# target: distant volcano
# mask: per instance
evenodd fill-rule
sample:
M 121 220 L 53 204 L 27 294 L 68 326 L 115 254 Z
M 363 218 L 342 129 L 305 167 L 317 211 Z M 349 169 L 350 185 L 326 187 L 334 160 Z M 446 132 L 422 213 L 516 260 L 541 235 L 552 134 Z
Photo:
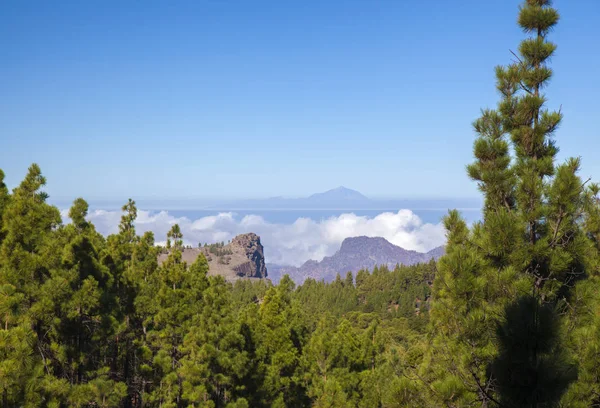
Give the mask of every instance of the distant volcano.
M 324 192 L 313 194 L 307 197 L 289 198 L 279 196 L 262 199 L 245 199 L 223 202 L 218 202 L 203 209 L 234 210 L 270 210 L 274 209 L 281 210 L 327 209 L 344 210 L 381 210 L 396 211 L 403 208 L 412 209 L 439 209 L 444 210 L 452 208 L 481 208 L 481 200 L 467 199 L 446 199 L 442 198 L 434 199 L 419 198 L 407 199 L 372 199 L 355 190 L 341 186 Z
M 355 202 L 365 202 L 370 200 L 358 191 L 354 190 L 341 186 L 327 191 L 326 192 L 313 194 L 306 199 L 306 201 L 313 202 L 346 202 L 350 201 Z
M 265 199 L 255 199 L 239 200 L 225 203 L 221 203 L 216 206 L 220 209 L 307 209 L 323 208 L 324 209 L 336 209 L 340 208 L 353 209 L 358 205 L 362 207 L 372 204 L 371 200 L 359 192 L 345 187 L 341 186 L 324 192 L 312 194 L 309 197 L 295 198 L 273 197 Z

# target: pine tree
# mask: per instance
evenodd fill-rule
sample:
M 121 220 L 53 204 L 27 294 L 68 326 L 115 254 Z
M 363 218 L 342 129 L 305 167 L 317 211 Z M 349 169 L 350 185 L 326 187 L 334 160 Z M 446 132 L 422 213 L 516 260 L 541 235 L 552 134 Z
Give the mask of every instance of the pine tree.
M 190 268 L 182 260 L 182 255 L 178 246 L 172 250 L 167 259 L 153 276 L 151 297 L 152 313 L 148 313 L 144 325 L 146 334 L 146 345 L 152 355 L 149 370 L 152 376 L 146 380 L 155 384 L 154 388 L 143 398 L 150 403 L 161 404 L 165 407 L 172 406 L 178 406 L 183 403 L 184 399 L 183 379 L 181 369 L 182 360 L 184 356 L 182 349 L 184 339 L 192 327 L 192 320 L 201 310 L 203 293 L 209 284 L 206 275 L 208 264 L 204 256 L 200 255 Z
M 588 255 L 587 259 L 590 263 L 588 270 L 589 278 L 580 282 L 574 286 L 570 301 L 569 314 L 569 346 L 574 352 L 578 365 L 578 379 L 569 389 L 563 400 L 563 405 L 575 408 L 581 408 L 600 405 L 600 293 L 598 289 L 600 282 L 600 186 L 594 183 L 589 186 L 586 192 L 585 210 L 583 224 L 586 234 L 593 244 L 593 251 Z
M 140 288 L 138 268 L 135 252 L 140 245 L 140 237 L 136 234 L 135 223 L 138 211 L 134 200 L 130 199 L 122 208 L 123 213 L 119 226 L 119 233 L 111 235 L 106 239 L 106 247 L 101 256 L 102 263 L 109 268 L 113 283 L 110 295 L 114 300 L 116 306 L 111 309 L 107 318 L 111 325 L 112 334 L 109 339 L 109 349 L 106 353 L 110 362 L 110 372 L 116 378 L 125 383 L 127 390 L 127 396 L 123 401 L 125 408 L 131 407 L 139 397 L 139 379 L 136 372 L 139 368 L 135 358 L 139 345 L 137 341 L 142 330 L 141 322 L 136 311 L 135 304 Z
M 349 322 L 344 319 L 339 323 L 326 314 L 319 322 L 303 354 L 307 368 L 307 377 L 309 378 L 308 395 L 313 399 L 312 406 L 317 407 L 342 407 L 356 405 L 360 379 L 359 374 L 363 367 L 363 359 L 361 353 L 360 342 Z
M 496 68 L 497 86 L 502 98 L 497 110 L 485 110 L 473 126 L 478 136 L 474 146 L 475 163 L 468 167 L 468 175 L 476 181 L 485 198 L 483 220 L 470 230 L 457 212 L 451 212 L 444 222 L 448 231 L 447 254 L 440 262 L 434 288 L 435 299 L 432 311 L 433 352 L 428 359 L 433 392 L 440 402 L 455 406 L 467 405 L 468 401 L 479 400 L 482 405 L 555 406 L 577 374 L 566 348 L 564 328 L 567 321 L 564 317 L 573 285 L 585 277 L 589 266 L 590 243 L 579 222 L 584 210 L 585 195 L 582 182 L 578 176 L 579 159 L 571 159 L 556 167 L 554 161 L 558 150 L 552 137 L 562 118 L 560 111 L 554 112 L 545 108 L 546 99 L 542 92 L 553 74 L 547 63 L 557 47 L 546 39 L 560 17 L 548 0 L 527 0 L 520 10 L 518 23 L 525 33 L 533 35 L 522 42 L 512 65 Z
M 195 406 L 205 406 L 224 407 L 228 404 L 235 404 L 239 406 L 247 402 L 239 393 L 241 385 L 241 380 L 247 372 L 248 357 L 244 350 L 244 338 L 241 332 L 241 327 L 235 319 L 231 305 L 231 294 L 228 287 L 222 277 L 211 277 L 209 286 L 202 294 L 201 311 L 193 317 L 191 327 L 186 335 L 181 349 L 184 355 L 182 359 L 180 372 L 183 379 L 183 398 Z M 204 271 L 208 270 L 207 264 Z M 211 405 L 206 405 L 209 400 Z
M 38 406 L 48 391 L 44 380 L 45 374 L 52 373 L 42 317 L 48 312 L 37 300 L 40 295 L 41 289 L 57 259 L 54 253 L 49 250 L 54 231 L 61 221 L 59 211 L 46 203 L 48 195 L 40 189 L 47 183 L 38 165 L 33 164 L 29 169 L 26 177 L 14 191 L 2 214 L 3 239 L 0 245 L 0 290 L 3 294 L 0 306 L 2 314 L 0 341 L 0 355 L 2 362 L 0 389 L 4 406 Z
M 300 315 L 299 305 L 294 303 L 291 295 L 295 285 L 288 276 L 284 276 L 277 287 L 270 288 L 267 292 L 260 307 L 259 348 L 256 353 L 264 362 L 265 368 L 264 391 L 267 399 L 263 403 L 274 407 L 295 406 L 300 406 L 307 403 L 305 391 L 301 379 L 301 373 L 299 367 L 301 352 L 305 339 L 304 327 Z
M 169 240 L 173 239 L 173 245 L 175 249 L 181 250 L 183 246 L 183 239 L 182 241 L 183 236 L 181 232 L 181 230 L 178 224 L 174 224 L 171 229 L 168 233 L 167 236 Z
M 77 199 L 69 212 L 74 222 L 57 230 L 50 245 L 51 252 L 60 254 L 59 262 L 54 263 L 36 298 L 36 304 L 40 306 L 39 323 L 45 334 L 39 341 L 38 347 L 46 357 L 46 375 L 44 381 L 47 387 L 64 390 L 64 397 L 68 397 L 69 386 L 80 388 L 91 379 L 95 378 L 104 344 L 103 340 L 107 335 L 102 326 L 102 315 L 114 305 L 103 301 L 108 299 L 102 295 L 111 284 L 110 275 L 107 269 L 100 262 L 96 245 L 103 242 L 103 238 L 84 220 L 87 213 L 87 203 L 81 199 Z

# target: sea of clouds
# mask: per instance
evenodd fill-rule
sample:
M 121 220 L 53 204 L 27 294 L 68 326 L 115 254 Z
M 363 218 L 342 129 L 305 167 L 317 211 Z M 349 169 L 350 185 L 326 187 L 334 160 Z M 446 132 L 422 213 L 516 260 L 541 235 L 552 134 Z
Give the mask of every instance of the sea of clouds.
M 445 231 L 441 224 L 424 223 L 419 217 L 410 210 L 404 209 L 397 212 L 384 212 L 374 217 L 358 216 L 350 212 L 318 221 L 303 217 L 290 224 L 272 223 L 257 215 L 246 215 L 242 217 L 233 212 L 223 212 L 216 215 L 193 219 L 172 216 L 168 211 L 150 211 L 138 210 L 138 216 L 135 224 L 138 235 L 150 230 L 154 233 L 157 243 L 165 243 L 167 233 L 173 224 L 177 223 L 181 227 L 186 245 L 196 246 L 200 243 L 226 242 L 239 234 L 251 232 L 258 234 L 265 249 L 265 259 L 269 263 L 298 266 L 310 259 L 320 261 L 323 257 L 332 255 L 337 251 L 345 238 L 359 236 L 382 237 L 394 244 L 406 249 L 425 252 L 445 243 Z M 117 233 L 121 215 L 120 211 L 93 210 L 89 213 L 88 218 L 103 235 Z M 64 218 L 68 211 L 63 211 Z

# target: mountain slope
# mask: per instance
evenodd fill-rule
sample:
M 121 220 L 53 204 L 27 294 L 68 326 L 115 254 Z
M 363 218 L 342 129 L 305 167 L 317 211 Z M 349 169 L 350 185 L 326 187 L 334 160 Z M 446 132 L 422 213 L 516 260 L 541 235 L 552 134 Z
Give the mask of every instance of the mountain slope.
M 301 283 L 309 277 L 318 280 L 332 281 L 338 273 L 344 274 L 350 271 L 354 273 L 363 268 L 371 269 L 376 265 L 386 265 L 391 268 L 398 264 L 410 265 L 418 263 L 428 262 L 432 259 L 437 259 L 444 254 L 444 247 L 439 247 L 425 253 L 405 249 L 392 244 L 384 238 L 360 236 L 346 239 L 342 242 L 340 249 L 333 255 L 320 261 L 309 260 L 299 267 L 277 265 L 273 264 L 268 264 L 269 276 L 276 283 L 284 274 L 288 274 L 296 283 Z

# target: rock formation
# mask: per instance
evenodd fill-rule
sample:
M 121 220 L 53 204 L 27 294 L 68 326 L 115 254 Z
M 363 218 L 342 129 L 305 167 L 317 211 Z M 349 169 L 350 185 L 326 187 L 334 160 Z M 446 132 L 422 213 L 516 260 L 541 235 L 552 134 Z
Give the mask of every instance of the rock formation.
M 260 241 L 260 237 L 253 233 L 249 233 L 236 236 L 229 245 L 233 248 L 243 250 L 248 262 L 235 266 L 234 269 L 238 274 L 240 276 L 262 278 L 267 278 L 267 270 L 265 264 L 263 247 Z
M 188 265 L 194 262 L 201 252 L 207 258 L 209 265 L 209 275 L 222 275 L 226 280 L 233 281 L 242 278 L 267 278 L 267 270 L 264 258 L 264 250 L 259 236 L 253 233 L 237 235 L 229 244 L 221 246 L 215 244 L 197 248 L 186 248 L 182 250 L 182 258 Z M 160 264 L 167 259 L 168 254 L 161 254 L 158 259 Z

